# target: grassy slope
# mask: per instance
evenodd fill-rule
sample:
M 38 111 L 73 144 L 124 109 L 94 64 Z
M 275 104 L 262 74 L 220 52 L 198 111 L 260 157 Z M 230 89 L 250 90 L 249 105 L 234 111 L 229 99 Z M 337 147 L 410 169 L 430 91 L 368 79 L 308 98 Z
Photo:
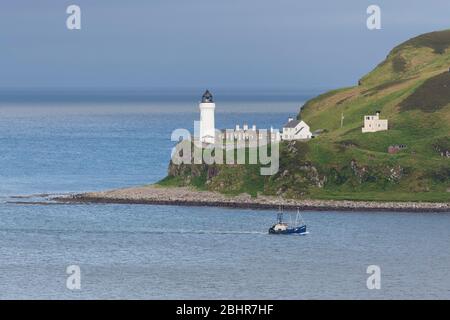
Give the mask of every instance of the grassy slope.
M 325 129 L 325 133 L 307 143 L 301 142 L 291 145 L 284 142 L 280 147 L 280 171 L 276 176 L 266 177 L 259 176 L 259 167 L 254 165 L 220 166 L 215 177 L 207 178 L 209 168 L 187 168 L 178 176 L 170 176 L 159 183 L 168 186 L 191 185 L 201 189 L 213 190 L 233 195 L 245 192 L 254 196 L 259 192 L 270 194 L 282 194 L 287 197 L 328 199 L 420 201 L 450 201 L 450 159 L 441 157 L 435 146 L 449 150 L 450 142 L 450 88 L 450 77 L 445 74 L 450 66 L 450 30 L 422 35 L 410 40 L 393 49 L 386 59 L 371 72 L 362 78 L 359 86 L 331 91 L 308 101 L 299 116 L 311 126 L 312 130 Z M 390 131 L 362 134 L 361 129 L 364 115 L 373 114 L 379 109 L 383 117 L 389 119 Z M 392 144 L 407 144 L 409 148 L 395 155 L 387 154 L 387 147 Z M 309 169 L 311 165 L 318 170 L 320 176 L 326 176 L 326 183 L 319 187 L 314 172 Z M 344 127 L 340 127 L 342 112 L 345 116 Z
M 450 30 L 423 35 L 410 40 L 392 50 L 385 61 L 362 79 L 359 86 L 330 92 L 310 101 L 306 104 L 300 115 L 313 129 L 327 129 L 326 133 L 311 142 L 309 159 L 326 171 L 333 167 L 342 168 L 342 164 L 355 159 L 362 166 L 375 167 L 400 166 L 408 171 L 398 183 L 385 183 L 382 178 L 377 181 L 356 186 L 349 183 L 329 184 L 324 188 L 313 192 L 314 197 L 323 198 L 450 201 L 449 184 L 449 160 L 441 157 L 434 147 L 438 140 L 449 140 L 450 132 L 450 78 L 447 73 L 450 63 Z M 361 134 L 363 114 L 374 114 L 376 110 L 381 110 L 383 118 L 389 119 L 390 130 L 386 132 Z M 389 155 L 386 148 L 392 144 L 408 144 L 408 149 L 396 155 Z M 343 129 L 339 127 L 342 112 L 345 117 Z

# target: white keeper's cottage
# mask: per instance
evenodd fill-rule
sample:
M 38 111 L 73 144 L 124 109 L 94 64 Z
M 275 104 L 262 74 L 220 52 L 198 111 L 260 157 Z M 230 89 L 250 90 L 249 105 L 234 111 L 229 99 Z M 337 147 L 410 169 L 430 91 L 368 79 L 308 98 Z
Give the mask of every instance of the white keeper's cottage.
M 365 115 L 364 118 L 364 126 L 362 129 L 362 133 L 373 132 L 384 131 L 388 130 L 388 120 L 386 119 L 380 119 L 380 111 L 376 111 L 376 115 Z
M 257 129 L 255 124 L 251 127 L 244 123 L 243 127 L 236 125 L 235 129 L 224 129 L 220 131 L 219 138 L 222 140 L 226 139 L 228 141 L 257 141 L 261 144 L 265 142 L 276 142 L 281 140 L 281 137 L 279 131 L 272 128 L 268 129 Z
M 304 121 L 300 120 L 294 120 L 293 118 L 289 118 L 287 123 L 283 126 L 282 139 L 283 140 L 288 140 L 286 141 L 295 140 L 303 140 L 310 139 L 312 138 L 312 134 L 310 130 L 310 128 Z

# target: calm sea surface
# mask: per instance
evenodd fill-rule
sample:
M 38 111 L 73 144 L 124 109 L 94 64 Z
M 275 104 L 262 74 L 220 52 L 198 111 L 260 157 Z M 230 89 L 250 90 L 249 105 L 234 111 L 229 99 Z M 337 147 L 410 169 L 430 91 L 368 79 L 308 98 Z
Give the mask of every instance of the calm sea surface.
M 306 212 L 304 216 L 311 232 L 304 236 L 269 236 L 266 231 L 275 219 L 275 212 L 235 209 L 132 205 L 20 205 L 6 203 L 18 195 L 53 194 L 104 189 L 152 183 L 164 177 L 173 144 L 170 140 L 170 133 L 177 128 L 191 129 L 198 116 L 196 103 L 178 101 L 173 103 L 163 102 L 126 104 L 36 105 L 4 104 L 0 106 L 0 298 L 86 299 L 91 298 L 181 299 L 196 298 L 272 298 L 276 299 L 333 298 L 387 299 L 394 298 L 450 298 L 450 215 L 423 213 Z M 300 106 L 295 102 L 283 101 L 234 103 L 229 101 L 217 105 L 216 121 L 220 127 L 230 127 L 246 121 L 259 127 L 281 127 L 289 114 L 295 114 Z M 66 288 L 66 268 L 69 264 L 81 267 L 81 291 L 71 291 Z M 381 290 L 367 290 L 368 265 L 378 265 L 381 269 Z

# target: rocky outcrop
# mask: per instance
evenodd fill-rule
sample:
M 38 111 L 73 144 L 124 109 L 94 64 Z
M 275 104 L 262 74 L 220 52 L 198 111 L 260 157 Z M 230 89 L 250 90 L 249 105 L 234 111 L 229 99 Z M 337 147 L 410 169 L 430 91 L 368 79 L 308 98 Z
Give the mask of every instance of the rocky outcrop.
M 171 162 L 168 169 L 168 178 L 177 178 L 178 186 L 200 186 L 208 190 L 235 194 L 247 192 L 248 180 L 253 181 L 258 188 L 255 192 L 259 192 L 264 194 L 295 198 L 303 197 L 309 194 L 311 188 L 326 188 L 328 184 L 339 186 L 345 184 L 352 188 L 372 183 L 397 185 L 406 174 L 406 170 L 400 164 L 380 165 L 361 163 L 355 159 L 341 165 L 325 167 L 316 166 L 312 161 L 307 160 L 308 144 L 304 142 L 292 141 L 283 145 L 280 151 L 280 164 L 279 171 L 273 176 L 263 177 L 259 175 L 259 166 L 251 165 L 226 165 L 186 164 L 176 165 Z
M 350 167 L 354 175 L 358 180 L 360 184 L 373 181 L 380 180 L 386 180 L 390 182 L 396 183 L 400 181 L 404 174 L 404 169 L 400 165 L 379 167 L 373 167 L 365 165 L 359 165 L 356 160 L 351 160 Z
M 446 146 L 442 141 L 440 145 L 439 143 L 434 144 L 434 148 L 441 156 L 442 157 L 450 158 L 450 148 L 448 145 L 449 144 L 448 141 Z

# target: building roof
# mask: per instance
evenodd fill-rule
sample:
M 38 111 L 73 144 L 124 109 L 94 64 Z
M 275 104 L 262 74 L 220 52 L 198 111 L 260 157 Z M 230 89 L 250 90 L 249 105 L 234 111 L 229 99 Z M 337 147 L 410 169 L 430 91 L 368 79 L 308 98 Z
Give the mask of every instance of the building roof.
M 252 133 L 256 132 L 257 133 L 261 133 L 265 132 L 268 134 L 279 132 L 280 131 L 275 130 L 275 128 L 273 132 L 270 131 L 270 129 L 256 129 L 256 131 L 251 128 L 247 129 L 249 130 L 243 130 L 241 127 L 239 130 L 231 129 L 220 129 L 221 134 L 222 133 L 226 133 L 227 130 L 230 130 L 230 133 Z
M 285 128 L 294 128 L 302 121 L 300 120 L 292 120 L 290 121 L 283 126 Z
M 210 94 L 209 90 L 206 90 L 202 97 L 202 103 L 212 103 L 213 101 L 213 97 L 211 93 Z

